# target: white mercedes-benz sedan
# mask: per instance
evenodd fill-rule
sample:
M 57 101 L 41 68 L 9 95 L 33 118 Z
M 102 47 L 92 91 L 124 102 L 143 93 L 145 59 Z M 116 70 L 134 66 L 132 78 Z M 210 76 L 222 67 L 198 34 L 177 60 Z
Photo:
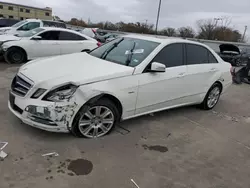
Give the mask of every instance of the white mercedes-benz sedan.
M 97 47 L 101 44 L 94 39 L 93 39 L 85 35 L 75 31 L 67 29 L 52 27 L 41 27 L 22 33 L 18 34 L 14 36 L 9 35 L 5 36 L 6 35 L 0 35 L 0 43 L 1 47 L 0 51 L 4 56 L 5 60 L 9 63 L 23 63 L 29 60 L 51 56 L 55 56 L 74 53 L 91 50 Z
M 32 61 L 22 66 L 13 80 L 11 86 L 8 105 L 10 110 L 25 123 L 40 129 L 56 132 L 70 132 L 76 135 L 91 138 L 103 136 L 110 132 L 115 125 L 120 121 L 151 113 L 181 106 L 199 104 L 201 108 L 208 110 L 213 108 L 219 100 L 221 93 L 225 92 L 232 82 L 229 63 L 225 62 L 211 49 L 203 44 L 182 39 L 163 39 L 133 35 L 128 35 L 114 40 L 88 53 L 79 53 Z

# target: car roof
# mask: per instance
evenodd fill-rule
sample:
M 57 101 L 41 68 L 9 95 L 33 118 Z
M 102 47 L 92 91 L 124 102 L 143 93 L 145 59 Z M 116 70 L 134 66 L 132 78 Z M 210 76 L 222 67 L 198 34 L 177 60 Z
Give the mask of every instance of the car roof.
M 189 40 L 181 38 L 175 37 L 167 37 L 166 39 L 166 36 L 157 36 L 149 35 L 151 36 L 146 35 L 134 34 L 133 35 L 129 34 L 130 35 L 124 35 L 124 37 L 133 38 L 137 39 L 146 40 L 159 43 L 163 44 L 178 43 L 182 43 L 197 44 L 202 46 L 206 46 L 207 48 L 207 45 L 205 45 L 199 42 Z
M 28 21 L 37 21 L 42 22 L 43 21 L 55 23 L 65 23 L 63 22 L 51 20 L 44 20 L 38 19 L 34 19 L 30 18 L 32 19 L 25 19 Z
M 86 35 L 82 33 L 69 29 L 57 27 L 39 27 L 46 30 L 47 31 L 64 31 L 74 33 L 78 35 L 80 35 L 84 37 L 89 40 L 96 40 L 91 38 L 92 37 L 89 37 Z

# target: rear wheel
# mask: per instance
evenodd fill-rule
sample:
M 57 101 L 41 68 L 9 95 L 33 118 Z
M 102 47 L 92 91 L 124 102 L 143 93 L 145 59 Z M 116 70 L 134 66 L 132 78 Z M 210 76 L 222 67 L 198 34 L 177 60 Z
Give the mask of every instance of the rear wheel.
M 119 113 L 116 107 L 113 102 L 107 99 L 101 99 L 92 104 L 91 104 L 87 106 L 86 105 L 78 112 L 73 123 L 71 132 L 76 136 L 81 137 L 94 138 L 101 137 L 109 133 L 115 125 L 119 117 Z
M 219 83 L 215 83 L 209 90 L 202 104 L 201 105 L 202 108 L 206 110 L 209 110 L 214 108 L 218 102 L 221 94 L 222 89 L 220 84 Z
M 11 48 L 6 51 L 4 55 L 5 60 L 7 63 L 14 64 L 18 64 L 25 63 L 27 60 L 26 53 L 24 52 L 25 51 L 19 48 L 14 48 L 16 47 L 12 48 Z

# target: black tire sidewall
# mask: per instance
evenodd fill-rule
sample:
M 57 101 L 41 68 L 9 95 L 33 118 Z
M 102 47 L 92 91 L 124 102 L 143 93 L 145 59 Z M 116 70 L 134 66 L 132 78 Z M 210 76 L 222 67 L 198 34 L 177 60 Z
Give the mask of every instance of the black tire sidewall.
M 7 50 L 5 57 L 6 62 L 12 64 L 20 64 L 25 62 L 25 54 L 21 49 L 15 48 L 11 48 Z M 12 57 L 14 53 L 19 53 L 22 57 L 20 61 L 19 62 L 15 62 Z
M 108 99 L 104 98 L 104 99 L 97 100 L 95 103 L 89 104 L 88 103 L 83 106 L 79 111 L 75 117 L 72 124 L 71 131 L 72 134 L 77 137 L 81 137 L 88 138 L 81 134 L 81 133 L 78 126 L 78 123 L 81 117 L 81 114 L 84 114 L 88 109 L 98 105 L 100 106 L 104 106 L 108 108 L 113 112 L 114 116 L 114 123 L 112 127 L 104 136 L 108 135 L 114 128 L 119 119 L 120 115 L 118 110 L 114 103 Z
M 221 85 L 219 83 L 215 83 L 209 90 L 207 93 L 203 102 L 201 105 L 201 107 L 205 110 L 210 110 L 214 108 L 217 104 L 219 101 L 222 90 Z M 215 88 L 218 87 L 220 90 L 220 94 L 218 100 L 214 106 L 212 107 L 208 107 L 207 103 L 210 92 Z

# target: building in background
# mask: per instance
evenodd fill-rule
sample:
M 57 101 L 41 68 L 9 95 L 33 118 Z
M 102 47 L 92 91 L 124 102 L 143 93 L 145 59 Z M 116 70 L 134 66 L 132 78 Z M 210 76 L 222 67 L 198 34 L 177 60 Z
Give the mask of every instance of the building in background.
M 0 17 L 7 18 L 22 20 L 32 18 L 40 19 L 45 20 L 52 20 L 52 8 L 47 7 L 45 8 L 41 8 L 23 5 L 22 4 L 18 4 L 5 2 L 0 1 Z

